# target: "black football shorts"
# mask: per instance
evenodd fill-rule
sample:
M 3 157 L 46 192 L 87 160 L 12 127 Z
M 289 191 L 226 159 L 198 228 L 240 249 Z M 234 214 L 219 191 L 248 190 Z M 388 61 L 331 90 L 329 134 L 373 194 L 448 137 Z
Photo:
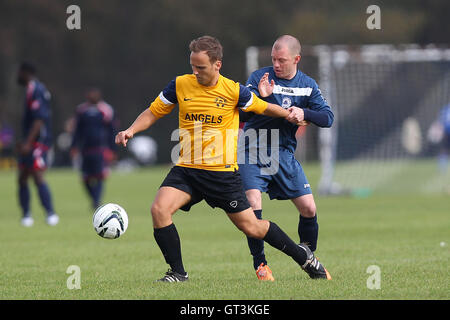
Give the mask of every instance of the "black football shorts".
M 227 213 L 233 213 L 240 212 L 249 208 L 250 206 L 244 191 L 240 176 L 239 171 L 211 171 L 200 169 L 190 168 L 178 166 L 174 166 L 161 184 L 161 187 L 166 186 L 173 187 L 183 191 L 191 195 L 191 201 L 179 209 L 185 211 L 189 211 L 192 206 L 204 199 L 212 208 L 218 207 L 222 209 Z

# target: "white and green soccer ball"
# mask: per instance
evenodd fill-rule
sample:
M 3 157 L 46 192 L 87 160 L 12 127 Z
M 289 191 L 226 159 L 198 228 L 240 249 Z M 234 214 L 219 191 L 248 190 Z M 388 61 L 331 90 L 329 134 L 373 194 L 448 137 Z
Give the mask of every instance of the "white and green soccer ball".
M 126 212 L 120 205 L 112 203 L 107 203 L 97 208 L 93 215 L 93 225 L 95 230 L 98 235 L 104 238 L 109 239 L 115 239 L 120 237 L 127 230 L 128 224 L 128 216 Z

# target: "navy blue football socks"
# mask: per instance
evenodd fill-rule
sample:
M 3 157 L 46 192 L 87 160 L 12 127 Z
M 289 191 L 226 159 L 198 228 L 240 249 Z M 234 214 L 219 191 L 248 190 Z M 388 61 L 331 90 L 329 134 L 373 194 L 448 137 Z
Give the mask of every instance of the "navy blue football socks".
M 103 190 L 103 180 L 101 179 L 88 179 L 84 182 L 89 195 L 91 197 L 93 208 L 97 208 L 100 204 L 102 194 Z
M 44 207 L 48 215 L 54 214 L 50 190 L 47 184 L 44 182 L 37 185 L 38 193 L 42 206 Z M 30 192 L 28 184 L 19 184 L 19 202 L 22 209 L 23 215 L 25 217 L 30 215 Z
M 93 185 L 92 190 L 92 195 L 93 205 L 94 207 L 98 207 L 100 204 L 102 194 L 103 190 L 103 180 L 101 179 L 97 179 L 95 184 Z
M 50 190 L 48 186 L 45 182 L 44 182 L 37 185 L 39 197 L 42 205 L 46 210 L 48 215 L 50 215 L 54 213 L 53 208 Z
M 300 239 L 300 243 L 305 243 L 309 247 L 311 251 L 315 251 L 317 247 L 318 234 L 319 228 L 317 221 L 317 215 L 311 218 L 307 218 L 300 215 L 298 227 L 298 232 Z
M 258 268 L 261 263 L 267 264 L 267 262 L 265 258 L 264 249 L 264 242 L 263 240 L 250 237 L 247 236 L 248 245 L 250 249 L 250 252 L 253 257 L 253 262 L 255 270 Z M 253 210 L 256 216 L 260 221 L 262 218 L 262 210 Z
M 25 217 L 29 215 L 30 213 L 29 208 L 30 210 L 29 204 L 30 206 L 30 193 L 29 189 L 28 184 L 19 184 L 19 202 L 23 212 L 23 216 Z

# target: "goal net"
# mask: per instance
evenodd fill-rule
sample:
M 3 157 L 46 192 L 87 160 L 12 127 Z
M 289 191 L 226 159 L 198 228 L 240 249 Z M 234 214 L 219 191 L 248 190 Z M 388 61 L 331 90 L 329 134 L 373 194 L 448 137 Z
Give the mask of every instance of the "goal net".
M 323 46 L 302 47 L 302 59 L 299 66 L 301 70 L 316 79 L 324 96 L 328 101 L 335 115 L 335 121 L 331 129 L 320 129 L 309 126 L 306 134 L 300 137 L 296 156 L 301 161 L 320 160 L 321 172 L 318 190 L 322 194 L 335 194 L 347 192 L 362 196 L 372 192 L 395 193 L 428 192 L 450 192 L 450 169 L 444 170 L 438 166 L 437 154 L 441 151 L 439 143 L 442 135 L 433 128 L 441 109 L 450 102 L 450 49 L 431 46 L 405 45 Z M 260 48 L 250 47 L 247 51 L 247 72 L 271 64 L 270 48 Z

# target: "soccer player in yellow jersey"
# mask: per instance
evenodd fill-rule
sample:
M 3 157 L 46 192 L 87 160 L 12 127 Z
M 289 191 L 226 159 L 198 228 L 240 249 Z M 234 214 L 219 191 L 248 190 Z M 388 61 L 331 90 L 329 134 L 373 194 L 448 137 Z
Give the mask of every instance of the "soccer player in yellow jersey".
M 172 80 L 148 108 L 142 112 L 128 129 L 117 134 L 116 143 L 126 146 L 128 141 L 137 133 L 147 129 L 163 116 L 171 112 L 175 104 L 179 105 L 179 131 L 181 143 L 180 157 L 161 185 L 151 207 L 155 239 L 171 269 L 158 281 L 171 282 L 188 281 L 188 275 L 183 266 L 180 241 L 177 230 L 172 220 L 172 215 L 179 209 L 187 211 L 195 204 L 204 199 L 211 207 L 218 207 L 224 210 L 231 221 L 248 236 L 261 239 L 290 256 L 309 274 L 320 271 L 323 267 L 314 256 L 307 246 L 298 245 L 292 240 L 273 222 L 257 219 L 247 200 L 240 177 L 236 160 L 237 146 L 237 133 L 239 125 L 239 107 L 243 110 L 275 117 L 289 118 L 290 112 L 277 105 L 268 103 L 258 98 L 245 87 L 220 75 L 222 63 L 222 46 L 218 40 L 208 35 L 193 40 L 190 44 L 190 63 L 194 74 L 179 76 Z

